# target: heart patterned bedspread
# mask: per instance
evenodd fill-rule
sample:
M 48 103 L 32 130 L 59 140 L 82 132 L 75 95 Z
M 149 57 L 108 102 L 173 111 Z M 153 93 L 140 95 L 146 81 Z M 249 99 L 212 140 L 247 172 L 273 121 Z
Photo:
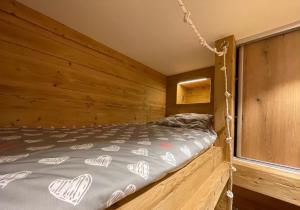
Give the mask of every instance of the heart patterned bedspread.
M 126 196 L 163 177 L 168 173 L 181 167 L 197 155 L 202 153 L 213 144 L 217 135 L 211 131 L 204 131 L 193 129 L 162 126 L 150 124 L 127 124 L 125 125 L 115 125 L 76 129 L 60 128 L 53 129 L 37 128 L 0 128 L 0 210 L 31 210 L 76 209 L 97 210 L 107 208 Z

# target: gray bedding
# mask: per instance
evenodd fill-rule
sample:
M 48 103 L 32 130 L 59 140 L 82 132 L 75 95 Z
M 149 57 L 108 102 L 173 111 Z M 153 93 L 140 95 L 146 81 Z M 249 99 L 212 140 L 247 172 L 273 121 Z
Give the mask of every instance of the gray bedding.
M 163 177 L 168 173 L 181 167 L 194 157 L 202 153 L 213 144 L 216 138 L 216 134 L 210 130 L 171 127 L 152 124 L 128 124 L 124 125 L 101 126 L 92 128 L 70 129 L 65 128 L 49 129 L 38 128 L 34 129 L 26 128 L 0 128 L 0 210 L 28 210 L 79 209 L 94 210 L 105 209 L 126 196 Z

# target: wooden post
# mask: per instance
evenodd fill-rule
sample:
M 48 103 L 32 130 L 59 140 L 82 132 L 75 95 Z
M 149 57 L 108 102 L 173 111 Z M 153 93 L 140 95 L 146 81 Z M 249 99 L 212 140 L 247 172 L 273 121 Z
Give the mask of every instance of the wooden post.
M 224 83 L 224 73 L 220 69 L 223 65 L 223 57 L 216 55 L 215 58 L 215 81 L 214 86 L 215 90 L 214 99 L 214 123 L 215 129 L 219 135 L 219 139 L 216 143 L 217 146 L 221 146 L 226 148 L 225 135 L 225 97 L 224 92 L 225 94 Z M 228 89 L 232 96 L 230 99 L 229 107 L 230 114 L 233 118 L 231 122 L 231 135 L 234 140 L 234 107 L 235 103 L 234 104 L 235 94 L 235 80 L 236 52 L 235 37 L 232 35 L 225 38 L 215 41 L 215 45 L 220 52 L 224 42 L 228 42 L 228 49 L 226 57 L 226 62 L 228 81 L 228 85 L 229 85 Z M 230 153 L 226 153 L 226 158 L 228 161 L 229 154 Z
M 225 155 L 225 158 L 228 162 L 233 154 L 230 154 L 229 146 L 226 144 L 225 125 L 225 91 L 224 72 L 220 70 L 223 65 L 223 57 L 221 56 L 215 55 L 215 66 L 214 101 L 214 127 L 217 132 L 219 137 L 215 145 L 222 147 Z M 236 63 L 236 48 L 235 39 L 233 35 L 224 38 L 216 41 L 215 45 L 218 51 L 222 51 L 222 46 L 223 48 L 225 41 L 228 45 L 228 48 L 226 56 L 226 61 L 228 84 L 228 91 L 232 94 L 229 102 L 229 112 L 233 119 L 230 125 L 231 135 L 234 140 L 234 117 L 235 115 L 234 110 L 235 102 L 234 104 L 235 96 L 235 85 Z M 221 200 L 220 198 L 220 202 L 215 209 L 218 210 L 231 209 L 230 207 L 232 204 L 232 199 L 228 199 L 226 195 L 226 191 L 225 189 Z M 234 148 L 234 141 L 232 141 L 232 148 Z

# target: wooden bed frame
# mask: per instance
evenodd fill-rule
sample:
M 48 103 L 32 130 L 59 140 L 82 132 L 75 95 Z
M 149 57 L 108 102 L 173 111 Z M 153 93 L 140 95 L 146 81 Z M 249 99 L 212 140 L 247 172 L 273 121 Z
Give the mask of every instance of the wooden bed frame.
M 214 209 L 227 182 L 229 177 L 229 165 L 224 160 L 224 154 L 222 148 L 213 146 L 204 153 L 190 162 L 188 165 L 177 171 L 170 174 L 166 177 L 159 181 L 154 183 L 132 195 L 122 200 L 108 209 L 164 209 Z
M 223 73 L 220 69 L 223 63 L 222 59 L 216 55 L 215 62 L 214 97 L 215 129 L 219 136 L 214 146 L 213 146 L 204 153 L 190 162 L 188 165 L 177 171 L 170 174 L 161 180 L 153 184 L 122 200 L 108 209 L 163 209 L 185 209 L 189 210 L 194 209 L 206 209 L 210 210 L 217 209 L 228 209 L 228 200 L 224 194 L 229 177 L 229 166 L 228 161 L 230 156 L 228 146 L 225 142 L 224 127 L 224 105 L 225 101 L 224 92 L 224 82 Z M 45 17 L 22 5 L 12 0 L 2 0 L 0 4 L 0 9 L 5 12 L 5 17 L 9 15 L 13 17 L 18 17 L 23 18 L 39 26 L 39 19 L 47 18 L 47 30 L 62 37 L 74 36 L 76 41 L 78 41 L 95 44 L 86 37 L 82 38 L 80 34 L 64 26 L 60 25 L 55 21 Z M 216 41 L 216 47 L 220 48 L 225 39 L 229 44 L 228 52 L 226 59 L 229 83 L 231 85 L 229 89 L 233 96 L 230 105 L 230 114 L 234 117 L 234 101 L 235 53 L 235 41 L 233 35 Z M 233 129 L 234 122 L 232 121 L 231 129 Z M 94 45 L 88 45 L 89 47 Z

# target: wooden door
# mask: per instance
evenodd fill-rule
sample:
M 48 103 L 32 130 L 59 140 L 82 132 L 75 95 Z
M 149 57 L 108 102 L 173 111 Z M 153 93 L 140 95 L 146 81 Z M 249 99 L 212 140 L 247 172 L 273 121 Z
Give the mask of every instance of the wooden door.
M 291 32 L 248 44 L 243 47 L 242 70 L 242 86 L 238 89 L 242 92 L 240 99 L 242 107 L 240 111 L 242 122 L 239 122 L 241 133 L 239 140 L 239 154 L 244 157 L 300 168 L 300 30 Z

